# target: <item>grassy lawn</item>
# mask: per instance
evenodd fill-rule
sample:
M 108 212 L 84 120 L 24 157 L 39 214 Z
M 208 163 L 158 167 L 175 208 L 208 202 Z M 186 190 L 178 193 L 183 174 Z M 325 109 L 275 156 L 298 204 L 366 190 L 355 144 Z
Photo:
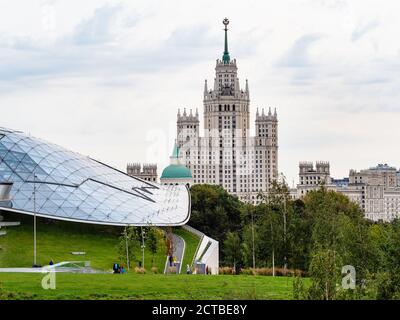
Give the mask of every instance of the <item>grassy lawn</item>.
M 44 274 L 21 273 L 0 273 L 0 300 L 5 299 L 193 299 L 292 299 L 292 278 L 281 277 L 251 276 L 238 276 L 224 275 L 216 276 L 194 275 L 174 275 L 152 274 L 148 272 L 144 275 L 131 273 L 122 275 L 106 274 L 72 274 L 58 273 L 56 277 L 57 290 L 44 290 L 41 286 L 41 280 Z M 110 270 L 114 261 L 121 261 L 118 253 L 119 239 L 123 228 L 72 223 L 59 221 L 51 223 L 43 219 L 38 219 L 37 252 L 37 262 L 45 266 L 52 258 L 55 263 L 63 261 L 90 261 L 93 268 L 105 270 Z M 7 229 L 7 235 L 0 238 L 0 268 L 9 267 L 31 267 L 33 257 L 33 244 L 32 217 L 8 214 L 4 217 L 9 221 L 21 221 L 21 226 Z M 185 255 L 183 261 L 184 266 L 191 263 L 199 242 L 199 238 L 180 228 L 176 228 L 172 231 L 184 238 L 186 245 Z M 163 249 L 154 256 L 154 264 L 161 273 L 164 267 L 166 257 Z M 146 268 L 150 269 L 151 253 L 145 252 Z M 74 251 L 86 251 L 86 256 L 75 256 L 70 253 Z M 141 253 L 137 247 L 135 256 L 141 259 Z
M 198 245 L 200 241 L 200 238 L 193 234 L 182 228 L 174 228 L 172 232 L 182 237 L 185 241 L 185 251 L 182 266 L 182 273 L 186 273 L 186 265 L 191 265 L 192 261 Z
M 222 275 L 216 276 L 194 275 L 163 275 L 147 274 L 143 275 L 130 273 L 122 275 L 106 274 L 56 274 L 56 290 L 45 290 L 41 288 L 41 280 L 44 274 L 32 274 L 0 273 L 0 299 L 135 299 L 187 299 L 191 300 L 204 299 L 292 299 L 292 278 L 284 277 L 252 276 L 238 276 Z
M 99 226 L 58 221 L 52 224 L 45 223 L 44 219 L 38 219 L 37 230 L 37 263 L 43 265 L 47 265 L 52 258 L 55 263 L 65 261 L 90 261 L 93 268 L 104 270 L 111 270 L 112 265 L 115 261 L 122 262 L 118 252 L 119 240 L 120 235 L 124 229 L 117 227 Z M 28 267 L 32 266 L 33 260 L 33 242 L 32 217 L 20 215 L 14 215 L 8 214 L 4 217 L 9 221 L 21 221 L 21 226 L 7 228 L 7 235 L 0 237 L 0 268 L 9 267 Z M 163 272 L 166 256 L 164 250 L 160 250 L 154 257 L 154 265 L 158 268 L 159 272 Z M 153 255 L 149 252 L 145 252 L 145 267 L 150 270 L 150 262 Z M 71 252 L 86 251 L 86 255 L 82 256 L 72 255 Z M 141 253 L 139 247 L 135 249 L 137 260 L 141 259 Z

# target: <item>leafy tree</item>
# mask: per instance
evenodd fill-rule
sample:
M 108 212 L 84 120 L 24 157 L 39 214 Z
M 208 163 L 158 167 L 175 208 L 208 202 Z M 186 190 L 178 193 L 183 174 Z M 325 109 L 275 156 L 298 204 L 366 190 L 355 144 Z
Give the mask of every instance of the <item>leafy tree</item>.
M 340 279 L 340 275 L 342 264 L 341 258 L 335 250 L 327 249 L 323 249 L 314 253 L 310 265 L 309 273 L 312 282 L 310 287 L 308 290 L 308 298 L 315 300 L 334 300 L 336 296 L 336 286 Z
M 152 266 L 154 266 L 154 258 L 155 254 L 159 251 L 164 251 L 166 247 L 166 239 L 164 233 L 159 228 L 153 227 L 148 227 L 150 228 L 146 228 L 146 246 L 152 254 L 151 261 Z
M 235 197 L 226 192 L 223 188 L 219 186 L 202 184 L 204 185 L 195 185 L 191 187 L 192 212 L 189 224 L 193 227 L 198 229 L 223 244 L 228 232 L 241 232 L 242 224 L 242 220 L 241 216 L 243 203 L 241 202 Z M 221 260 L 224 261 L 225 251 L 222 246 L 221 255 Z
M 129 267 L 131 267 L 132 261 L 137 260 L 136 253 L 140 248 L 140 243 L 138 240 L 138 230 L 136 230 L 140 228 L 131 227 L 127 227 L 121 234 L 119 241 L 118 251 L 120 259 Z M 127 252 L 128 254 L 128 261 L 127 261 Z
M 241 258 L 241 241 L 239 236 L 237 233 L 229 232 L 227 234 L 226 240 L 224 241 L 224 245 L 226 260 L 231 262 L 234 269 L 235 270 L 236 270 L 237 264 L 240 260 Z

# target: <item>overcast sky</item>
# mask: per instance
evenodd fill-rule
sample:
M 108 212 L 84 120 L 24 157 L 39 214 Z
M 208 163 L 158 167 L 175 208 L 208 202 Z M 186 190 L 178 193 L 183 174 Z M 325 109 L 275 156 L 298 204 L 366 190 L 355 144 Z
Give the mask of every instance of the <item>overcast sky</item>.
M 251 122 L 254 123 L 256 108 L 277 107 L 279 121 L 279 170 L 284 172 L 290 182 L 297 181 L 298 161 L 330 160 L 332 176 L 345 177 L 350 168 L 362 169 L 382 162 L 400 167 L 400 18 L 400 2 L 396 0 L 374 1 L 370 0 L 224 1 L 174 1 L 106 1 L 96 0 L 0 1 L 0 126 L 17 129 L 95 158 L 124 170 L 127 162 L 156 162 L 160 172 L 168 162 L 176 132 L 176 113 L 178 108 L 198 108 L 201 115 L 204 78 L 212 84 L 216 59 L 221 58 L 223 50 L 222 20 L 226 15 L 230 20 L 229 42 L 231 57 L 237 59 L 241 86 L 248 78 L 251 95 Z

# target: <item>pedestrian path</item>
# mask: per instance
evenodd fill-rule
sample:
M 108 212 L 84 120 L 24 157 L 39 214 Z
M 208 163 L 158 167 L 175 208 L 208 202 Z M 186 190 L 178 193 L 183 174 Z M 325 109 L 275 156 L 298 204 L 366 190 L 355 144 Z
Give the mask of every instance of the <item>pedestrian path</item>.
M 172 234 L 173 252 L 173 257 L 176 257 L 176 261 L 180 263 L 178 272 L 176 273 L 181 273 L 182 267 L 182 263 L 185 251 L 185 242 L 183 238 L 175 234 Z M 165 274 L 170 273 L 170 265 L 169 256 L 167 256 L 164 272 Z
M 3 236 L 7 234 L 8 233 L 4 230 L 4 227 L 8 227 L 19 226 L 20 224 L 20 222 L 5 222 L 4 223 L 3 218 L 1 215 L 0 217 L 0 236 Z M 1 230 L 2 229 L 3 227 L 3 230 Z
M 24 267 L 18 268 L 0 268 L 0 273 L 45 273 L 50 271 L 60 273 L 106 273 L 106 272 L 99 270 L 94 269 L 90 267 L 90 262 L 84 261 L 64 261 L 66 262 L 61 262 L 57 264 L 44 266 L 45 267 L 29 268 Z

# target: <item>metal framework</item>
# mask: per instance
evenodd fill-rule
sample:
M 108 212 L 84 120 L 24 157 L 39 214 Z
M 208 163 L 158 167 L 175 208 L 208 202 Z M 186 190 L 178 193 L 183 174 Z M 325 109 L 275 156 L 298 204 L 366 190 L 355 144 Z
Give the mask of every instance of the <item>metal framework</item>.
M 187 187 L 178 185 L 164 186 L 129 176 L 123 172 L 83 155 L 65 149 L 57 145 L 30 136 L 14 130 L 0 128 L 0 182 L 9 182 L 14 183 L 10 192 L 11 205 L 3 206 L 0 201 L 0 209 L 31 215 L 54 219 L 96 224 L 127 226 L 176 226 L 185 224 L 190 218 L 190 196 Z

